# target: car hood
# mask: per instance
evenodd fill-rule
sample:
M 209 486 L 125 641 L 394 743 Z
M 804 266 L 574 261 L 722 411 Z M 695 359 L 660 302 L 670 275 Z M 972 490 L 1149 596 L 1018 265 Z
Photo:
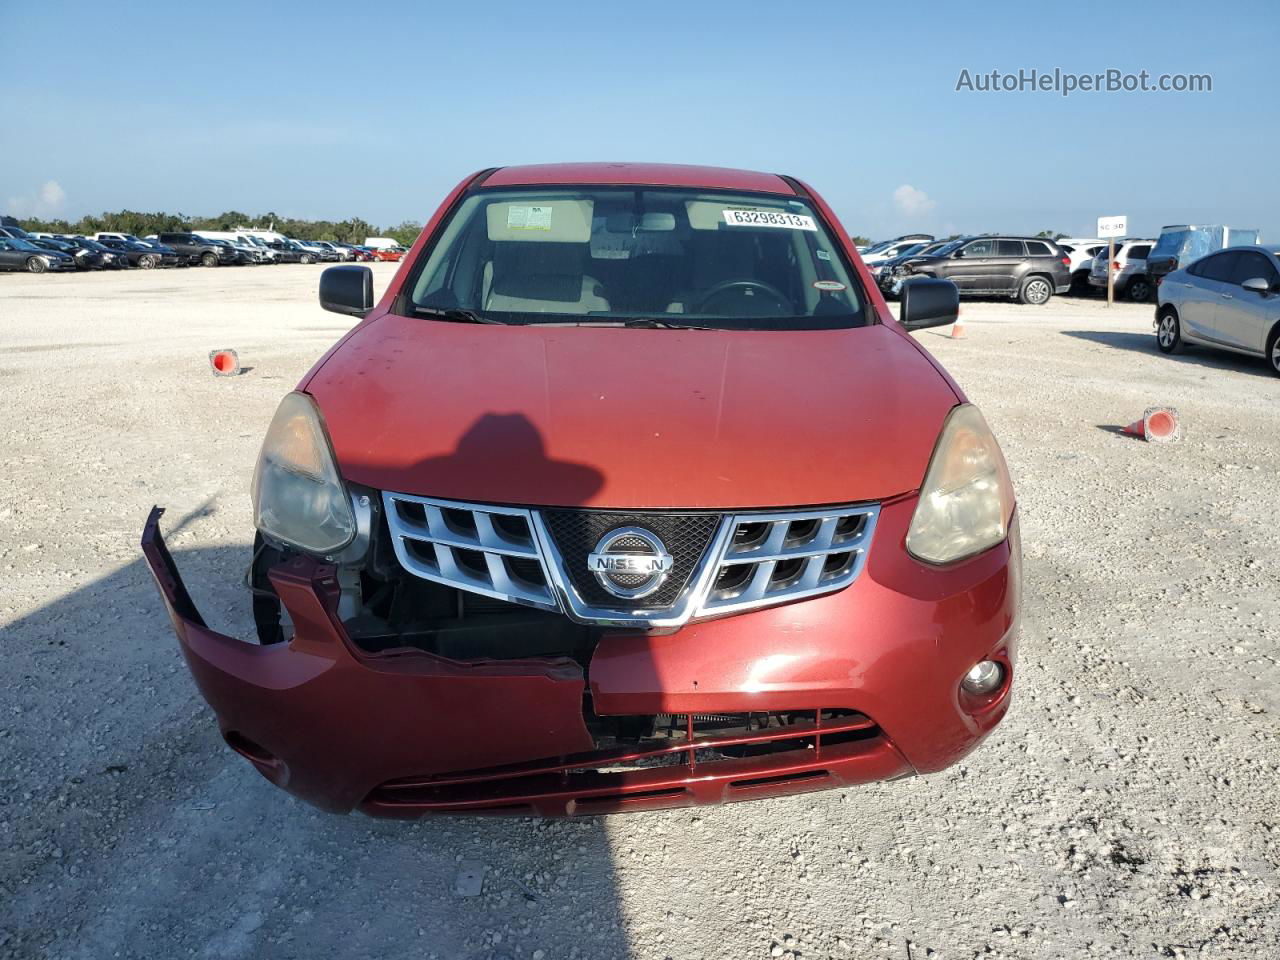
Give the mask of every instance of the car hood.
M 838 503 L 882 499 L 919 488 L 945 414 L 959 401 L 948 381 L 910 339 L 883 324 L 836 331 L 756 332 L 457 324 L 387 315 L 361 326 L 316 369 L 303 387 L 317 399 L 343 476 L 378 489 L 479 502 L 629 508 L 736 508 Z

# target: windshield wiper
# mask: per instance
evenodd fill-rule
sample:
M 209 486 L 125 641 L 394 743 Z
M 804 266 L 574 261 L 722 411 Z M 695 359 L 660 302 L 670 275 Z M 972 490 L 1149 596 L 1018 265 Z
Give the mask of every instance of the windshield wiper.
M 528 321 L 528 325 L 548 327 L 597 327 L 647 329 L 697 330 L 716 330 L 721 328 L 692 324 L 677 323 L 653 318 L 626 318 L 601 317 L 582 320 Z
M 429 316 L 449 322 L 487 324 L 502 324 L 502 321 L 494 320 L 472 311 L 459 308 L 452 308 L 446 309 L 418 306 L 413 306 L 414 314 Z
M 704 325 L 675 322 L 666 319 L 648 318 L 632 318 L 626 320 L 622 325 L 628 328 L 674 329 L 685 330 L 712 330 L 717 328 Z

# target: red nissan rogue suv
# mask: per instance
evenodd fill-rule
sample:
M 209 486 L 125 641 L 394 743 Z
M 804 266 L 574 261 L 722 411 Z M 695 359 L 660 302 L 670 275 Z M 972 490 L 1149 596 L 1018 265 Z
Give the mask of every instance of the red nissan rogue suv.
M 160 535 L 157 507 L 141 541 L 191 671 L 230 746 L 274 783 L 325 809 L 404 818 L 445 812 L 574 815 L 734 801 L 936 772 L 967 754 L 1009 708 L 1020 594 L 1020 551 L 1013 490 L 1001 451 L 981 414 L 907 330 L 954 321 L 957 291 L 950 281 L 922 278 L 905 285 L 896 321 L 830 208 L 793 177 L 711 168 L 614 163 L 505 167 L 472 175 L 447 196 L 376 305 L 368 267 L 332 266 L 319 282 L 322 307 L 363 318 L 283 400 L 267 432 L 251 487 L 257 532 L 250 576 L 259 644 L 211 631 L 193 605 Z

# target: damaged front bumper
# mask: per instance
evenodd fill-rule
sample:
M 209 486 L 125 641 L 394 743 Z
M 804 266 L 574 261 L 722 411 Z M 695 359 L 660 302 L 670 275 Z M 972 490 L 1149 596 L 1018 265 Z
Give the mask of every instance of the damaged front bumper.
M 963 572 L 963 595 L 947 596 L 947 579 L 915 583 L 906 593 L 880 581 L 908 576 L 899 558 L 878 565 L 873 550 L 867 576 L 846 591 L 823 599 L 687 627 L 667 636 L 624 631 L 602 637 L 587 672 L 570 657 L 459 661 L 408 649 L 371 654 L 354 646 L 337 615 L 339 588 L 333 567 L 299 557 L 271 569 L 270 579 L 295 628 L 293 640 L 265 647 L 210 630 L 196 610 L 159 531 L 159 507 L 146 522 L 141 544 L 197 686 L 215 713 L 225 741 L 271 782 L 325 810 L 408 818 L 434 813 L 570 815 L 726 802 L 884 780 L 944 768 L 976 746 L 1008 709 L 1009 685 L 981 705 L 960 703 L 957 682 L 976 659 L 995 654 L 1012 670 L 1017 601 L 1017 535 Z M 668 715 L 688 730 L 684 739 L 598 744 L 587 727 L 583 707 L 587 694 L 597 715 Z M 748 711 L 788 711 L 788 726 L 734 731 L 704 728 L 707 718 Z M 909 519 L 910 504 L 886 511 L 891 528 Z

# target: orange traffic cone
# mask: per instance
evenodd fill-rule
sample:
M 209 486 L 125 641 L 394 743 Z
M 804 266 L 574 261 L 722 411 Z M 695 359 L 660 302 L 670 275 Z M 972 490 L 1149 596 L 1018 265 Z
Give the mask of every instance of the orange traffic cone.
M 1139 437 L 1152 442 L 1173 442 L 1181 439 L 1181 430 L 1179 416 L 1177 410 L 1171 407 L 1151 407 L 1146 410 L 1142 419 L 1123 428 L 1122 433 Z
M 965 326 L 963 320 L 958 311 L 956 320 L 954 323 L 950 335 L 950 339 L 966 339 Z
M 232 349 L 210 351 L 209 359 L 213 373 L 218 376 L 237 376 L 242 372 L 236 351 Z

